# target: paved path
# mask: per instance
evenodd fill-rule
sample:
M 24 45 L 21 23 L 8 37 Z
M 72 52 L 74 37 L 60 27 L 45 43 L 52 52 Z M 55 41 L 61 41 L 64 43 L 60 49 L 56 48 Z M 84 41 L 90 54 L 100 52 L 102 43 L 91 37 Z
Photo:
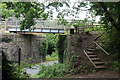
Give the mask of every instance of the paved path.
M 37 65 L 31 67 L 34 69 L 24 68 L 26 72 L 27 73 L 31 75 L 37 74 L 38 73 L 40 69 L 39 70 L 40 66 L 39 64 L 35 64 Z M 58 61 L 52 61 L 48 62 L 40 63 L 47 66 L 50 65 L 51 65 L 55 63 L 58 63 Z

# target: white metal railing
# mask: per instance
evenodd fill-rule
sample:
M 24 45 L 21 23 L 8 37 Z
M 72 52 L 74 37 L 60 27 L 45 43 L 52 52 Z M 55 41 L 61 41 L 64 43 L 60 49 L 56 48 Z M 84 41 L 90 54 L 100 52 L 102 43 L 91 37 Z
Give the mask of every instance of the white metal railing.
M 63 25 L 58 24 L 58 22 L 56 21 L 47 21 L 39 20 L 35 20 L 36 22 L 36 24 L 32 27 L 37 28 L 46 28 L 51 29 L 49 28 L 58 29 L 67 29 L 67 27 Z M 6 26 L 9 27 L 20 27 L 20 23 L 21 19 L 9 18 L 5 20 L 6 22 Z

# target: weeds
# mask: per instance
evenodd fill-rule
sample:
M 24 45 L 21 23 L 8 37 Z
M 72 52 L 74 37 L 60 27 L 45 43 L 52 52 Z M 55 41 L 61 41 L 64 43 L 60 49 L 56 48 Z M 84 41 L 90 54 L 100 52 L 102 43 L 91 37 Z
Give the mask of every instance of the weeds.
M 119 71 L 120 69 L 120 63 L 119 65 L 118 61 L 112 61 L 108 64 L 110 65 L 110 70 L 117 71 Z
M 58 51 L 54 52 L 53 52 L 51 56 L 50 55 L 46 56 L 46 62 L 51 61 L 58 61 L 58 54 L 56 52 Z
M 55 63 L 55 64 L 47 66 L 43 65 L 40 65 L 40 70 L 37 75 L 31 76 L 34 78 L 52 78 L 61 77 L 65 75 L 65 71 L 67 70 L 67 66 L 63 64 L 57 63 Z

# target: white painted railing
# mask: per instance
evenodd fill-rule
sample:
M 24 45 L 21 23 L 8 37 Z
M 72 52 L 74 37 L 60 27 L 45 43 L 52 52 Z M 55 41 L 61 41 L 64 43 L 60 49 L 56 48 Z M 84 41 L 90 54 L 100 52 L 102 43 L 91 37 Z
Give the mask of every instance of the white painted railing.
M 52 29 L 50 28 L 55 29 L 66 29 L 64 30 L 68 29 L 68 27 L 63 25 L 58 24 L 58 21 L 52 21 L 48 20 L 50 21 L 46 20 L 47 21 L 39 20 L 35 20 L 36 24 L 31 28 L 45 28 Z M 6 21 L 6 25 L 9 27 L 20 27 L 20 20 L 22 19 L 9 18 L 4 21 Z

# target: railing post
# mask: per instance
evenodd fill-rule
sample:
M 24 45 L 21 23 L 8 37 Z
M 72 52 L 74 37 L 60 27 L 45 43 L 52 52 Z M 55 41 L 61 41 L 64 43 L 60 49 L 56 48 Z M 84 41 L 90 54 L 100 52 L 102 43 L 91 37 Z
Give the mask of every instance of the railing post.
M 17 19 L 16 21 L 16 34 L 17 32 Z
M 18 64 L 20 67 L 21 55 L 21 48 L 19 48 L 18 51 Z
M 7 20 L 5 20 L 5 28 L 7 28 Z

